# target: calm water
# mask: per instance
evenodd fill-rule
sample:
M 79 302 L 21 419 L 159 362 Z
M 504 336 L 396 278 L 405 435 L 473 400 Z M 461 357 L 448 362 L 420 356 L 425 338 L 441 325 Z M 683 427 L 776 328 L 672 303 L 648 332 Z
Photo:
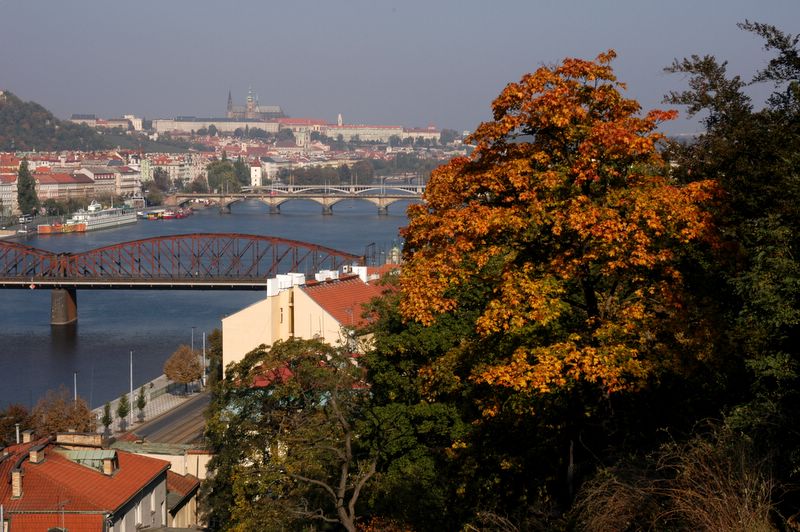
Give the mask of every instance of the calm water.
M 195 348 L 201 348 L 203 334 L 221 326 L 221 319 L 264 296 L 257 292 L 102 290 L 78 290 L 78 320 L 76 327 L 51 327 L 49 323 L 50 290 L 0 290 L 0 408 L 14 401 L 31 407 L 46 391 L 63 385 L 72 390 L 74 372 L 78 372 L 78 392 L 94 408 L 128 390 L 130 350 L 134 351 L 134 385 L 138 386 L 162 373 L 163 363 L 179 344 L 190 344 L 193 325 Z M 399 242 L 398 229 L 406 224 L 405 203 L 391 206 L 388 216 L 379 216 L 375 207 L 365 202 L 355 201 L 336 204 L 333 216 L 323 216 L 319 204 L 298 201 L 282 205 L 281 214 L 269 215 L 266 206 L 254 201 L 235 204 L 230 215 L 221 215 L 212 208 L 182 220 L 140 221 L 135 225 L 83 234 L 30 237 L 25 244 L 54 251 L 84 251 L 111 244 L 155 236 L 201 232 L 236 232 L 284 237 L 323 245 L 362 255 L 366 246 L 374 242 L 377 250 L 387 250 Z

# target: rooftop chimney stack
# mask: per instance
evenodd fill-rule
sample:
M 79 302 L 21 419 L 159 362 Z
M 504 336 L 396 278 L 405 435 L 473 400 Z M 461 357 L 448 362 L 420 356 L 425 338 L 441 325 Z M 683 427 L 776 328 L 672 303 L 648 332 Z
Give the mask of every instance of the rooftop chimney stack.
M 32 464 L 36 464 L 40 463 L 44 461 L 45 455 L 45 450 L 46 444 L 31 447 L 29 451 L 29 462 Z
M 22 468 L 17 468 L 11 471 L 12 479 L 12 498 L 22 498 Z
M 34 437 L 34 432 L 31 428 L 26 430 L 22 431 L 22 443 L 29 443 L 33 441 Z
M 108 457 L 104 457 L 102 461 L 103 465 L 103 474 L 110 476 L 114 474 L 117 469 L 117 457 L 115 452 L 112 456 Z

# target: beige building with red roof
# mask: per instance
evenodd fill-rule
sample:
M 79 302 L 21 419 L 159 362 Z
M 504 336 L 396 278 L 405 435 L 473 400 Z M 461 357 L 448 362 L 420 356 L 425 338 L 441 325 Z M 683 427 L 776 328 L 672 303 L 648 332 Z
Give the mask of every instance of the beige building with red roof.
M 223 332 L 223 369 L 231 363 L 240 361 L 249 352 L 262 344 L 271 345 L 278 341 L 293 338 L 312 339 L 316 338 L 332 345 L 347 345 L 353 337 L 351 333 L 368 324 L 368 318 L 364 316 L 364 305 L 383 293 L 383 289 L 371 280 L 366 267 L 352 267 L 352 273 L 339 275 L 337 271 L 320 272 L 314 281 L 306 282 L 303 274 L 287 274 L 268 281 L 266 298 L 222 320 Z
M 90 177 L 83 174 L 73 174 L 56 172 L 52 172 L 47 169 L 37 169 L 33 176 L 35 180 L 37 196 L 40 201 L 51 199 L 62 201 L 72 198 L 77 198 L 82 199 L 94 197 L 96 190 L 96 186 L 94 181 Z
M 54 529 L 75 531 L 132 532 L 139 529 L 170 526 L 172 514 L 168 501 L 171 484 L 173 488 L 173 502 L 182 504 L 177 513 L 188 506 L 187 515 L 196 509 L 189 499 L 196 494 L 199 480 L 170 474 L 168 462 L 118 450 L 101 448 L 100 435 L 68 433 L 49 438 L 33 439 L 27 430 L 23 442 L 0 450 L 0 503 L 3 509 L 3 529 L 14 532 L 39 531 Z M 181 520 L 188 526 L 197 522 L 187 518 Z

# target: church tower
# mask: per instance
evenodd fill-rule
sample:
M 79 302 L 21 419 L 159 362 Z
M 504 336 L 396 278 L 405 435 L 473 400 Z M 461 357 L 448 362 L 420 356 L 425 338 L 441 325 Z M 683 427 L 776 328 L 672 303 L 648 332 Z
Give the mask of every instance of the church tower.
M 226 117 L 229 118 L 233 118 L 233 102 L 232 97 L 230 89 L 229 91 L 227 104 L 227 108 Z
M 343 118 L 341 113 L 339 113 L 337 119 L 337 125 L 341 127 L 343 124 Z
M 248 93 L 246 102 L 245 119 L 251 119 L 256 117 L 256 102 L 255 98 L 253 94 L 252 87 L 250 87 Z

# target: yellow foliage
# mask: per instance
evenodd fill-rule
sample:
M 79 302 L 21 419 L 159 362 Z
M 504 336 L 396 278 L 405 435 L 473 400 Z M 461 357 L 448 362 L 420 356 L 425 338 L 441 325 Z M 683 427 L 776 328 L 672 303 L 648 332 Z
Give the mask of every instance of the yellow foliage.
M 674 112 L 652 111 L 641 117 L 639 103 L 623 96 L 610 64 L 616 54 L 610 50 L 591 61 L 571 58 L 554 67 L 543 67 L 507 86 L 492 104 L 494 120 L 481 124 L 467 141 L 477 146 L 470 156 L 455 159 L 433 172 L 425 196 L 428 205 L 409 208 L 409 226 L 404 230 L 406 261 L 401 277 L 401 311 L 406 318 L 430 325 L 439 315 L 457 310 L 460 290 L 474 283 L 488 284 L 492 292 L 475 324 L 478 335 L 506 334 L 531 335 L 510 357 L 473 371 L 475 381 L 524 393 L 550 393 L 580 380 L 596 383 L 609 393 L 638 387 L 656 368 L 670 363 L 662 338 L 677 338 L 678 331 L 668 330 L 682 304 L 682 281 L 675 265 L 682 246 L 708 238 L 709 218 L 702 205 L 718 193 L 712 181 L 676 187 L 655 147 L 662 137 L 656 125 L 675 116 Z M 456 366 L 456 352 L 420 371 L 428 394 L 453 384 L 444 376 Z M 496 405 L 484 405 L 484 416 L 494 416 L 499 411 Z

